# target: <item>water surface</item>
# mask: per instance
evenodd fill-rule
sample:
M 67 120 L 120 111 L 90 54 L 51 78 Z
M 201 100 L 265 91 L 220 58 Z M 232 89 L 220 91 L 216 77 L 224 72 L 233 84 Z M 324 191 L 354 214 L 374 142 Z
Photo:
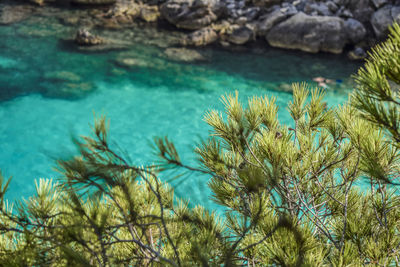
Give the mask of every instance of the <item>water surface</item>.
M 53 170 L 56 158 L 67 158 L 76 153 L 70 136 L 89 134 L 94 114 L 105 114 L 111 122 L 110 137 L 120 147 L 133 164 L 151 164 L 155 159 L 148 144 L 154 136 L 167 136 L 174 141 L 183 159 L 189 163 L 193 163 L 193 145 L 195 141 L 208 136 L 210 128 L 201 120 L 208 109 L 221 109 L 220 96 L 237 90 L 243 102 L 253 95 L 275 96 L 280 109 L 279 114 L 281 122 L 289 125 L 290 119 L 285 107 L 292 95 L 282 90 L 291 82 L 308 81 L 317 76 L 346 81 L 359 66 L 341 56 L 327 55 L 313 55 L 273 49 L 261 46 L 254 50 L 232 51 L 210 48 L 200 50 L 207 60 L 203 62 L 181 63 L 166 58 L 163 45 L 155 44 L 151 37 L 143 33 L 144 29 L 130 29 L 127 33 L 129 44 L 124 50 L 101 52 L 79 51 L 69 40 L 77 28 L 62 26 L 58 20 L 47 17 L 36 16 L 22 23 L 0 27 L 0 168 L 5 176 L 14 176 L 7 197 L 14 199 L 31 195 L 34 191 L 34 178 L 56 178 L 60 175 Z M 207 186 L 207 177 L 193 175 L 175 185 L 177 195 L 191 200 L 192 204 L 202 204 L 212 207 Z M 332 106 L 347 100 L 348 89 L 342 87 L 326 89 L 328 105 Z M 132 58 L 141 63 L 131 67 L 124 67 L 117 63 L 120 58 Z M 104 34 L 118 34 L 112 31 Z

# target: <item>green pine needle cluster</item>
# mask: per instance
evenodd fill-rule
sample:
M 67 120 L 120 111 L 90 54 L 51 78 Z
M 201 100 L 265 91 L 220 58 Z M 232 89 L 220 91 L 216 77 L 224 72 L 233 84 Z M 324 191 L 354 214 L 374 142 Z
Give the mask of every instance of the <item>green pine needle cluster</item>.
M 222 96 L 225 111 L 209 111 L 203 119 L 212 127 L 212 134 L 194 149 L 200 166 L 186 165 L 172 142 L 166 138 L 156 138 L 154 144 L 158 158 L 157 164 L 143 167 L 133 165 L 110 146 L 107 121 L 103 116 L 95 121 L 93 136 L 76 140 L 80 154 L 72 159 L 58 161 L 58 169 L 63 176 L 58 182 L 42 179 L 36 182 L 36 195 L 10 205 L 4 197 L 9 183 L 0 174 L 0 262 L 2 266 L 364 266 L 400 266 L 400 197 L 399 193 L 400 157 L 400 26 L 394 25 L 388 40 L 373 49 L 368 60 L 355 77 L 357 85 L 347 104 L 333 108 L 326 106 L 323 90 L 303 84 L 293 84 L 293 100 L 286 106 L 293 122 L 289 125 L 279 123 L 277 101 L 264 97 L 252 97 L 244 106 L 238 99 L 238 94 Z M 191 209 L 186 201 L 176 198 L 171 187 L 159 179 L 159 173 L 172 168 L 179 174 L 186 172 L 208 174 L 213 200 L 225 210 L 221 216 L 200 206 Z

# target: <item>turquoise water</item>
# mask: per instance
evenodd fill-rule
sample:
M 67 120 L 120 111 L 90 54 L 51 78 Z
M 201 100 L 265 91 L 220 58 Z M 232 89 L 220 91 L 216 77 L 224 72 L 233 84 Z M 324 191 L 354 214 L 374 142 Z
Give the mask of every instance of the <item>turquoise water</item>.
M 111 121 L 110 136 L 125 152 L 133 164 L 149 164 L 155 160 L 148 142 L 155 136 L 167 136 L 174 141 L 185 162 L 193 163 L 193 143 L 201 137 L 206 137 L 211 129 L 201 120 L 207 110 L 216 108 L 221 109 L 220 96 L 237 90 L 243 102 L 252 95 L 275 96 L 280 107 L 279 117 L 282 123 L 291 123 L 285 105 L 292 98 L 290 93 L 280 91 L 288 82 L 309 81 L 317 75 L 346 81 L 359 65 L 340 56 L 324 55 L 313 55 L 263 48 L 241 51 L 229 51 L 217 49 L 201 49 L 207 60 L 199 63 L 181 63 L 166 59 L 162 45 L 151 45 L 145 37 L 139 40 L 128 39 L 129 45 L 123 50 L 100 52 L 85 52 L 77 50 L 75 46 L 66 40 L 72 36 L 75 28 L 62 26 L 57 19 L 36 17 L 22 23 L 0 27 L 0 136 L 0 168 L 5 176 L 14 176 L 7 196 L 11 199 L 28 196 L 34 192 L 34 178 L 56 178 L 60 175 L 53 170 L 55 159 L 68 157 L 76 154 L 70 136 L 89 135 L 94 113 L 106 115 Z M 177 196 L 190 199 L 193 204 L 201 204 L 212 207 L 207 186 L 207 177 L 193 175 L 175 184 Z M 344 88 L 332 88 L 327 90 L 328 105 L 335 105 L 346 100 L 348 91 Z M 116 63 L 118 58 L 133 58 L 142 63 L 133 67 L 122 67 Z M 135 29 L 135 36 L 145 30 Z

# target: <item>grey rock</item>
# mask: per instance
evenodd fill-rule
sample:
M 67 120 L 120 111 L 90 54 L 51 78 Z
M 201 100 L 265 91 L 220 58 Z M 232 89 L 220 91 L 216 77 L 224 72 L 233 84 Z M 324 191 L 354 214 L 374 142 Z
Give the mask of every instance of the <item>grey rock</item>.
M 292 49 L 297 49 L 308 52 L 316 53 L 320 51 L 335 53 L 341 53 L 348 40 L 344 28 L 344 20 L 336 17 L 312 16 L 307 15 L 302 12 L 300 12 L 285 21 L 273 27 L 265 37 L 271 46 Z
M 366 35 L 367 32 L 363 24 L 357 20 L 350 18 L 345 21 L 344 25 L 346 33 L 349 39 L 352 43 L 357 43 L 364 39 Z
M 349 0 L 333 0 L 334 3 L 339 6 L 344 6 L 348 4 Z
M 376 8 L 379 8 L 388 3 L 388 1 L 386 0 L 371 0 Z
M 104 43 L 104 41 L 101 37 L 94 35 L 84 28 L 77 30 L 77 32 L 75 38 L 75 43 L 82 46 L 90 46 L 99 45 Z
M 312 4 L 307 2 L 304 7 L 303 9 L 304 13 L 309 14 L 310 14 L 314 11 L 312 7 Z
M 400 6 L 393 6 L 391 10 L 391 15 L 394 21 L 399 22 L 400 20 Z
M 243 14 L 247 19 L 247 21 L 251 21 L 253 20 L 259 15 L 260 9 L 259 7 L 251 7 L 244 10 L 244 14 Z
M 366 58 L 367 56 L 367 55 L 364 49 L 360 47 L 356 47 L 356 48 L 348 53 L 348 57 L 352 60 L 362 60 Z
M 351 12 L 354 18 L 363 23 L 369 23 L 371 17 L 375 10 L 371 5 L 371 4 L 370 0 L 354 0 L 350 1 L 347 7 Z
M 289 5 L 285 7 L 280 9 L 281 11 L 282 12 L 286 14 L 287 16 L 291 16 L 297 14 L 298 12 L 297 8 L 293 5 Z
M 248 21 L 248 19 L 246 17 L 242 16 L 243 17 L 239 17 L 236 21 L 235 20 L 236 24 L 241 25 L 245 25 Z
M 215 42 L 218 40 L 218 36 L 216 32 L 213 29 L 209 28 L 205 28 L 198 30 L 188 35 L 182 40 L 182 44 L 184 45 L 195 46 L 204 46 Z
M 311 12 L 316 11 L 318 15 L 327 16 L 331 16 L 332 14 L 332 13 L 328 7 L 323 3 L 314 3 L 316 4 L 311 4 L 310 7 L 312 10 L 313 11 Z
M 332 1 L 328 1 L 327 3 L 326 1 L 326 6 L 328 7 L 330 11 L 334 13 L 338 11 L 339 7 Z
M 343 6 L 338 9 L 340 10 L 338 10 L 336 15 L 339 17 L 346 18 L 352 18 L 353 16 L 353 15 L 347 8 L 346 10 Z
M 162 16 L 168 21 L 179 28 L 194 30 L 200 29 L 209 25 L 213 22 L 217 20 L 218 16 L 222 11 L 222 7 L 218 0 L 195 0 L 197 1 L 189 0 L 170 0 L 162 5 L 161 6 L 160 11 Z
M 257 35 L 261 36 L 265 36 L 266 33 L 275 25 L 281 22 L 287 18 L 289 16 L 284 12 L 283 12 L 279 9 L 268 14 L 264 15 L 261 19 L 257 24 L 256 29 Z
M 399 22 L 400 20 L 400 16 L 399 18 L 400 11 L 399 7 L 393 7 L 390 5 L 386 5 L 378 10 L 372 15 L 371 22 L 374 31 L 376 36 L 379 38 L 384 38 L 388 33 L 388 27 L 395 21 Z
M 254 35 L 254 31 L 250 28 L 246 26 L 242 26 L 234 29 L 230 35 L 229 33 L 227 40 L 231 43 L 238 45 L 241 45 L 246 43 L 252 39 L 253 39 Z

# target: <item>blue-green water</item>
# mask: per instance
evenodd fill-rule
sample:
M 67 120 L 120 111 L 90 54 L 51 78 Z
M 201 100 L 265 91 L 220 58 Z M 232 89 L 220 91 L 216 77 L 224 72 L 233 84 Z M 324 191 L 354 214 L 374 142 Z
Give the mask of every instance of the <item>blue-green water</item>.
M 70 137 L 74 135 L 88 135 L 93 121 L 93 113 L 106 115 L 111 121 L 110 136 L 126 153 L 133 164 L 148 164 L 155 160 L 148 143 L 155 136 L 167 136 L 174 141 L 184 160 L 193 164 L 193 143 L 200 137 L 206 137 L 210 130 L 201 119 L 208 109 L 221 109 L 220 96 L 237 90 L 243 102 L 252 95 L 275 96 L 281 109 L 279 115 L 282 123 L 291 123 L 285 105 L 292 98 L 290 93 L 279 91 L 283 84 L 298 81 L 311 81 L 312 77 L 322 76 L 334 79 L 347 80 L 351 74 L 357 70 L 358 65 L 340 56 L 326 55 L 311 55 L 267 48 L 234 52 L 215 49 L 204 49 L 200 51 L 206 56 L 207 61 L 198 63 L 180 63 L 166 59 L 162 45 L 153 45 L 155 40 L 143 33 L 144 29 L 130 29 L 126 39 L 130 43 L 125 50 L 102 52 L 81 52 L 70 42 L 64 40 L 71 37 L 76 29 L 61 25 L 57 19 L 34 17 L 22 23 L 0 27 L 0 168 L 5 176 L 14 176 L 7 196 L 11 199 L 28 196 L 34 192 L 34 178 L 57 178 L 59 174 L 52 170 L 56 158 L 66 158 L 76 153 Z M 176 186 L 176 195 L 191 199 L 192 204 L 202 204 L 212 207 L 207 186 L 207 177 L 193 175 Z M 348 89 L 331 88 L 327 90 L 327 100 L 330 106 L 347 100 Z M 115 61 L 122 58 L 130 58 L 142 63 L 129 68 L 120 67 Z M 116 35 L 114 31 L 103 34 Z

